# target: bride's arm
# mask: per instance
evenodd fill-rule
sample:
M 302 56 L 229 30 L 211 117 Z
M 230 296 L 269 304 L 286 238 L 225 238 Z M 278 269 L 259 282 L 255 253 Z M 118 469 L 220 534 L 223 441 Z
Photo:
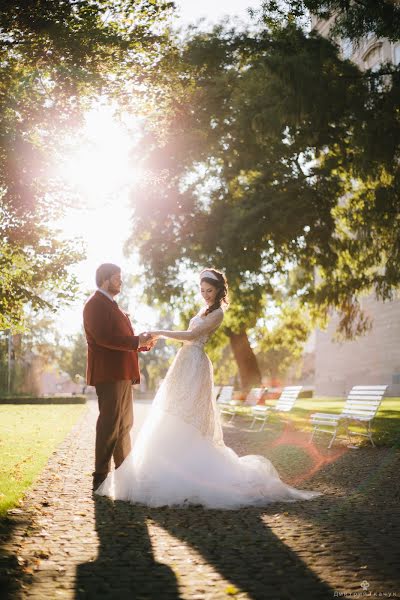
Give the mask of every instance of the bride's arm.
M 202 323 L 198 325 L 191 330 L 183 331 L 160 330 L 148 332 L 152 335 L 180 341 L 192 341 L 202 336 L 207 334 L 217 328 L 221 323 L 223 319 L 223 312 L 220 310 L 215 310 L 204 318 Z

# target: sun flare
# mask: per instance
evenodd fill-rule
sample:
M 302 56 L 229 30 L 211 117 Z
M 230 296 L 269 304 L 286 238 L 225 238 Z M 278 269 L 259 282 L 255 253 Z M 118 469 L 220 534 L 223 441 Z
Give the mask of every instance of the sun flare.
M 142 172 L 135 164 L 135 148 L 140 137 L 140 121 L 131 117 L 117 118 L 112 107 L 99 106 L 88 112 L 85 119 L 85 124 L 79 135 L 65 140 L 63 157 L 55 169 L 55 176 L 73 193 L 75 200 L 65 211 L 64 216 L 53 225 L 67 239 L 78 238 L 83 242 L 86 254 L 85 260 L 75 265 L 74 270 L 82 289 L 92 290 L 94 285 L 94 272 L 98 265 L 104 262 L 114 262 L 121 265 L 127 272 L 135 272 L 137 268 L 134 257 L 127 258 L 124 254 L 124 244 L 131 232 L 132 200 L 132 190 L 142 177 Z M 71 315 L 66 311 L 63 317 L 63 327 L 68 329 L 67 322 L 81 320 L 81 300 L 71 310 Z
M 57 167 L 57 175 L 82 199 L 82 207 L 95 207 L 108 200 L 113 200 L 141 177 L 141 170 L 134 165 L 133 150 L 137 143 L 140 126 L 140 121 L 131 117 L 128 124 L 115 117 L 113 108 L 103 106 L 91 110 L 87 113 L 84 127 L 80 134 L 79 139 L 66 140 L 66 144 L 70 149 L 66 151 L 64 158 Z

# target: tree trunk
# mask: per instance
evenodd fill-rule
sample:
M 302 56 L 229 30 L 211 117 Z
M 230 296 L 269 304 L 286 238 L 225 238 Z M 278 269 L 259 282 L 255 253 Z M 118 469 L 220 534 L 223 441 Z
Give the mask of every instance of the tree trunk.
M 250 345 L 246 331 L 244 331 L 238 334 L 230 332 L 228 333 L 233 354 L 238 366 L 242 390 L 245 391 L 249 390 L 253 386 L 259 386 L 261 383 L 261 374 L 256 357 Z

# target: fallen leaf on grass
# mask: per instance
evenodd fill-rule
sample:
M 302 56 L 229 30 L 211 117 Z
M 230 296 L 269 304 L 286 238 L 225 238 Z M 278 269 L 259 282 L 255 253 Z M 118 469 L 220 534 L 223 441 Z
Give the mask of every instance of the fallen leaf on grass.
M 226 593 L 231 596 L 237 595 L 239 592 L 239 590 L 234 586 L 231 585 L 226 587 L 225 592 Z

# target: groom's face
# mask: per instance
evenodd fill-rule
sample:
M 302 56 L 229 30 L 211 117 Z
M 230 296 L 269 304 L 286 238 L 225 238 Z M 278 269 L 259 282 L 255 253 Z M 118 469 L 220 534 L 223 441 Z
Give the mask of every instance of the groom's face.
M 119 294 L 121 290 L 122 284 L 121 272 L 119 271 L 120 272 L 115 272 L 110 278 L 109 280 L 108 291 L 110 294 L 115 295 Z

